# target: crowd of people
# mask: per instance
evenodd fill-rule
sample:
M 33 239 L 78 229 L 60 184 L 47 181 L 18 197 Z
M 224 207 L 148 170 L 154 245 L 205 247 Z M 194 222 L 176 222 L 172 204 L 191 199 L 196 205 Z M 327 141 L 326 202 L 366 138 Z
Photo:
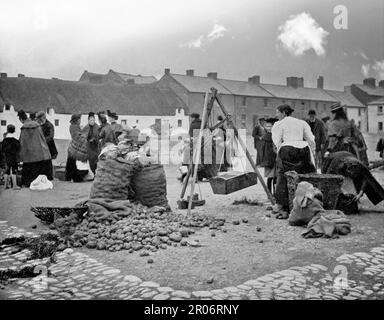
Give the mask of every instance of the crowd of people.
M 335 103 L 330 109 L 332 119 L 325 117 L 321 120 L 317 118 L 316 111 L 311 109 L 308 113 L 308 119 L 302 120 L 292 116 L 294 111 L 288 104 L 280 105 L 276 111 L 276 118 L 268 117 L 261 118 L 253 131 L 254 145 L 257 153 L 256 160 L 257 165 L 264 168 L 264 174 L 267 179 L 267 187 L 274 195 L 277 203 L 276 218 L 286 220 L 289 216 L 289 205 L 287 183 L 285 173 L 289 171 L 295 171 L 300 174 L 314 173 L 320 170 L 324 173 L 328 173 L 323 164 L 335 154 L 346 152 L 354 157 L 364 166 L 368 166 L 367 147 L 360 131 L 352 121 L 348 120 L 345 110 L 340 103 Z
M 57 159 L 58 153 L 54 139 L 55 133 L 54 125 L 48 120 L 44 111 L 29 114 L 29 118 L 25 111 L 20 110 L 17 115 L 22 125 L 19 138 L 15 134 L 15 125 L 11 124 L 7 125 L 7 131 L 3 136 L 0 149 L 2 161 L 5 165 L 4 184 L 7 190 L 11 184 L 14 189 L 18 189 L 22 186 L 29 187 L 34 180 L 40 175 L 44 175 L 52 182 L 54 175 L 52 160 Z M 88 115 L 88 124 L 81 128 L 81 114 L 72 114 L 69 129 L 71 141 L 68 151 L 66 166 L 66 181 L 82 182 L 89 170 L 95 175 L 98 157 L 102 149 L 109 144 L 118 144 L 119 139 L 127 138 L 137 140 L 140 132 L 137 128 L 123 130 L 122 126 L 117 123 L 118 118 L 117 114 L 109 111 L 99 112 L 97 116 L 99 125 L 96 121 L 96 114 L 91 111 Z M 21 169 L 21 181 L 17 183 L 17 175 Z M 86 164 L 86 169 L 78 163 Z

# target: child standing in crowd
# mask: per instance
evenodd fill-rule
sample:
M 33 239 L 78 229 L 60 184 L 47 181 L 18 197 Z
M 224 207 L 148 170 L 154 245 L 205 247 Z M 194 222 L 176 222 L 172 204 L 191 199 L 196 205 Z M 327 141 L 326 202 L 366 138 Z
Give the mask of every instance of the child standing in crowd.
M 279 120 L 275 118 L 266 118 L 264 124 L 265 134 L 261 137 L 259 151 L 260 149 L 260 166 L 264 168 L 264 175 L 267 179 L 267 186 L 270 192 L 273 194 L 275 193 L 276 175 L 276 171 L 275 167 L 276 161 L 276 149 L 273 143 L 272 138 L 272 134 L 271 132 L 273 124 Z
M 13 189 L 21 189 L 17 185 L 17 181 L 16 174 L 18 167 L 18 159 L 20 148 L 20 142 L 16 139 L 15 132 L 15 126 L 11 124 L 7 126 L 7 133 L 2 143 L 2 152 L 5 158 L 6 169 L 4 179 L 5 177 L 5 189 L 9 189 L 9 182 L 12 181 Z

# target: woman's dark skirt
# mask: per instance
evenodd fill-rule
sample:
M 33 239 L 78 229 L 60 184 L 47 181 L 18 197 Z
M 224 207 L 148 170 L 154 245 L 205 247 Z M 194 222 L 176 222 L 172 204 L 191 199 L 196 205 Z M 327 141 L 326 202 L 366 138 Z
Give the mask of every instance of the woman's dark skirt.
M 73 158 L 69 156 L 68 156 L 66 164 L 65 180 L 68 181 L 78 182 L 82 182 L 84 177 L 88 171 L 84 174 L 84 172 L 77 169 L 76 162 L 77 161 Z
M 53 170 L 52 161 L 50 160 L 45 160 L 43 161 L 27 163 L 23 163 L 22 168 L 22 185 L 25 186 L 29 187 L 31 183 L 32 182 L 40 175 L 46 175 L 49 180 L 53 180 Z
M 310 151 L 309 147 L 301 148 L 296 148 L 292 146 L 283 146 L 279 151 L 276 164 L 277 172 L 277 176 L 276 193 L 275 195 L 277 204 L 281 205 L 285 211 L 289 211 L 289 204 L 287 184 L 285 173 L 289 171 L 295 171 L 300 174 L 316 172 L 315 168 L 311 161 Z

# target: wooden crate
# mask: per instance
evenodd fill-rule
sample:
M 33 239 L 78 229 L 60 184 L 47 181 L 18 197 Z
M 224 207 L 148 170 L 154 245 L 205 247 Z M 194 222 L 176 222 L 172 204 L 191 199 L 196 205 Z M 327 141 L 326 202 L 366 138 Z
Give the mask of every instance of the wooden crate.
M 245 173 L 241 172 L 232 171 L 230 172 L 226 172 L 219 175 L 210 179 L 210 184 L 212 188 L 214 194 L 229 194 L 237 191 L 251 186 L 257 184 L 257 174 L 254 172 L 249 172 Z

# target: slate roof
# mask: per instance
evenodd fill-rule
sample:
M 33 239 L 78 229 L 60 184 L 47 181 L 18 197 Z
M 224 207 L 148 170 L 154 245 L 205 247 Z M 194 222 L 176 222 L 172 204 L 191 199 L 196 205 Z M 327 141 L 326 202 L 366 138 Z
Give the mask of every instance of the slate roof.
M 339 102 L 343 105 L 346 105 L 350 107 L 365 107 L 365 105 L 363 104 L 355 97 L 350 93 L 341 91 L 331 90 L 325 90 L 326 92 L 335 98 Z
M 384 96 L 384 88 L 380 87 L 376 87 L 374 88 L 366 85 L 360 84 L 353 84 L 361 90 L 368 94 L 368 95 L 377 96 Z
M 0 103 L 3 105 L 7 103 L 14 105 L 16 111 L 23 109 L 27 112 L 35 112 L 53 107 L 56 113 L 66 114 L 96 112 L 108 109 L 123 115 L 157 115 L 161 116 L 174 115 L 177 108 L 183 108 L 188 115 L 188 108 L 181 99 L 170 89 L 157 88 L 154 84 L 136 85 L 120 85 L 107 83 L 101 84 L 94 84 L 83 82 L 45 79 L 31 78 L 26 77 L 24 78 L 14 78 L 0 79 Z
M 216 88 L 220 94 L 227 94 L 231 95 L 232 93 L 226 88 L 217 81 L 213 79 L 206 77 L 195 76 L 191 76 L 176 74 L 171 73 L 171 76 L 184 87 L 190 92 L 209 92 L 212 87 Z
M 259 85 L 243 81 L 230 80 L 218 79 L 217 82 L 218 82 L 232 93 L 236 95 L 252 96 L 261 97 L 273 97 L 271 94 L 261 87 Z

